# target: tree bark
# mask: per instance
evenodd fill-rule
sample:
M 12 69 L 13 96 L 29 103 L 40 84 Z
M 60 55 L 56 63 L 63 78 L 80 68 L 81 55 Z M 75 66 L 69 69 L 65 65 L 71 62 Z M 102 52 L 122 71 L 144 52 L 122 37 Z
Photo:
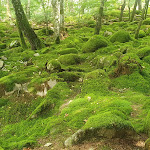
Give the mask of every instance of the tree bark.
M 140 0 L 138 0 L 138 10 L 142 10 L 142 1 Z
M 138 1 L 139 0 L 135 0 L 135 2 L 133 10 L 130 21 L 131 23 L 134 19 L 135 14 Z
M 60 0 L 60 32 L 63 31 L 64 31 L 64 0 Z
M 22 6 L 20 0 L 12 0 L 12 3 L 15 11 L 16 17 L 17 22 L 20 29 L 27 38 L 31 46 L 31 49 L 34 50 L 40 49 L 44 46 L 43 45 L 40 40 L 35 33 L 31 27 L 26 17 Z
M 31 14 L 30 13 L 30 8 L 31 0 L 28 0 L 27 4 L 26 13 L 28 19 L 30 19 Z
M 131 18 L 131 13 L 130 9 L 131 11 L 130 4 L 130 0 L 129 0 L 128 5 L 129 17 L 129 22 Z
M 10 6 L 10 2 L 11 1 L 7 0 L 7 6 L 6 4 L 7 12 L 7 18 L 10 19 L 11 19 Z
M 58 45 L 60 42 L 60 4 L 58 0 L 52 0 L 53 11 L 54 17 L 54 31 L 55 37 L 55 41 Z
M 121 22 L 123 17 L 123 12 L 125 8 L 126 2 L 126 0 L 124 0 L 124 1 L 121 7 L 121 11 L 119 19 L 120 23 Z
M 148 8 L 150 0 L 145 0 L 145 6 L 146 4 L 145 9 L 145 16 L 144 14 L 145 18 L 144 16 L 145 20 L 147 17 Z
M 101 0 L 100 8 L 99 9 L 99 13 L 97 17 L 96 23 L 95 32 L 96 33 L 93 33 L 98 35 L 100 31 L 102 24 L 103 13 L 104 1 L 106 0 Z

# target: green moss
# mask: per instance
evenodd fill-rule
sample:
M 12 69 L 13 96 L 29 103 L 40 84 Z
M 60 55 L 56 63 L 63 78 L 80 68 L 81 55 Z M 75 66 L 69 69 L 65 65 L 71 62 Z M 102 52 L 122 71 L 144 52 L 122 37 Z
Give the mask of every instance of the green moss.
M 132 90 L 135 91 L 146 93 L 148 93 L 150 89 L 149 83 L 148 81 L 144 79 L 144 77 L 137 72 L 135 72 L 130 75 L 124 75 L 119 77 L 115 79 L 113 79 L 113 86 L 119 89 L 127 88 Z
M 109 67 L 114 66 L 118 64 L 118 60 L 117 57 L 113 56 L 115 55 L 107 56 L 101 56 L 99 55 L 93 59 L 92 64 L 98 68 L 102 68 L 100 69 L 107 68 L 111 68 Z
M 136 54 L 138 55 L 140 59 L 143 59 L 144 57 L 149 55 L 150 53 L 150 47 L 147 47 L 143 48 L 139 50 L 138 50 Z
M 107 42 L 104 38 L 104 37 L 97 35 L 95 35 L 91 38 L 83 45 L 82 50 L 84 52 L 94 52 L 100 48 L 103 47 L 105 47 L 109 44 Z
M 59 50 L 57 53 L 61 55 L 69 54 L 74 53 L 72 54 L 77 54 L 78 52 L 76 48 L 67 48 L 63 50 Z
M 124 129 L 128 129 L 132 128 L 132 126 L 130 122 L 124 119 L 119 116 L 117 115 L 119 114 L 115 114 L 115 112 L 108 111 L 108 112 L 101 113 L 97 115 L 95 115 L 89 118 L 85 125 L 84 125 L 83 129 L 96 128 L 115 128 Z
M 146 117 L 145 121 L 145 125 L 144 126 L 145 130 L 148 134 L 149 137 L 150 135 L 150 111 L 149 111 Z
M 1 38 L 5 36 L 5 33 L 2 31 L 0 31 L 0 36 Z
M 0 107 L 7 105 L 7 104 L 9 100 L 8 99 L 0 98 Z
M 59 61 L 54 59 L 50 61 L 47 63 L 47 69 L 52 73 L 61 71 L 61 65 Z
M 68 65 L 72 65 L 79 64 L 81 60 L 79 56 L 76 54 L 65 54 L 67 55 L 63 55 L 58 58 L 58 60 L 61 64 Z
M 110 41 L 114 43 L 114 42 L 118 42 L 122 43 L 129 42 L 131 39 L 130 34 L 127 32 L 123 30 L 121 30 L 112 35 L 112 38 L 111 36 Z
M 85 80 L 83 83 L 82 90 L 81 88 L 81 93 L 84 95 L 92 93 L 96 95 L 108 95 L 109 93 L 109 89 L 108 91 L 110 83 L 109 79 L 106 78 L 102 80 L 101 78 L 99 79 L 93 79 Z
M 145 150 L 149 150 L 150 146 L 150 138 L 148 138 L 145 143 Z
M 143 25 L 150 25 L 150 18 L 147 18 L 147 19 L 143 21 Z
M 6 44 L 4 43 L 1 44 L 0 42 L 0 49 L 5 49 L 6 48 Z
M 36 30 L 37 35 L 41 36 L 46 35 L 53 35 L 54 31 L 53 31 L 50 29 L 48 29 L 48 31 L 44 28 L 42 29 L 41 29 L 37 31 Z
M 138 37 L 141 38 L 145 37 L 146 35 L 146 33 L 142 30 L 140 30 L 139 33 Z
M 71 82 L 77 81 L 80 77 L 81 76 L 77 73 L 72 72 L 68 72 L 64 71 L 66 72 L 62 72 L 58 74 L 59 77 L 64 79 L 64 81 Z

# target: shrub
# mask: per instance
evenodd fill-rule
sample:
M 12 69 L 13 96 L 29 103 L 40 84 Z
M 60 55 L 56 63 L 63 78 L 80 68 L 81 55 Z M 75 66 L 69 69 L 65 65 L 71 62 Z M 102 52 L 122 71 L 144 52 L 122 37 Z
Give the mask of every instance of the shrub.
M 112 35 L 112 38 L 111 36 L 110 40 L 112 43 L 117 42 L 123 43 L 128 42 L 131 40 L 130 34 L 127 32 L 123 30 L 121 30 Z
M 84 52 L 93 52 L 97 50 L 102 47 L 106 47 L 108 44 L 106 40 L 105 41 L 104 37 L 97 35 L 95 35 L 91 38 L 83 45 L 82 50 Z

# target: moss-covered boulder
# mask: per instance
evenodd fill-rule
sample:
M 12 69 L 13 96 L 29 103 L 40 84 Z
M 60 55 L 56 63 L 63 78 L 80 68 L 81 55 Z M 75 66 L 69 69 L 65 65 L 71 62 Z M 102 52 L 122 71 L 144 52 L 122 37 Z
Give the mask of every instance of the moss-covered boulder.
M 77 54 L 78 52 L 76 48 L 65 48 L 67 49 L 59 50 L 57 53 L 61 55 L 70 54 Z
M 50 71 L 52 73 L 56 72 L 60 72 L 61 70 L 61 65 L 59 61 L 55 59 L 52 60 L 48 62 L 46 67 L 48 71 Z
M 111 36 L 110 40 L 112 43 L 117 42 L 123 43 L 128 42 L 131 40 L 130 34 L 126 31 L 122 30 L 121 30 L 117 32 Z
M 59 77 L 64 79 L 64 81 L 68 82 L 72 82 L 77 81 L 80 77 L 81 76 L 77 73 L 72 72 L 68 72 L 64 71 L 66 72 L 62 72 L 58 74 Z
M 80 63 L 81 61 L 80 55 L 79 57 L 77 54 L 65 54 L 67 55 L 63 55 L 58 58 L 58 60 L 61 64 L 66 65 L 75 65 Z
M 94 52 L 100 48 L 105 47 L 109 44 L 107 42 L 104 38 L 104 37 L 97 35 L 95 35 L 91 38 L 83 45 L 82 50 L 84 53 L 87 52 Z
M 146 33 L 142 30 L 140 30 L 139 33 L 138 37 L 141 38 L 145 37 L 146 35 Z
M 150 18 L 148 18 L 142 22 L 144 23 L 142 24 L 146 25 L 150 25 Z
M 110 76 L 117 77 L 123 75 L 127 75 L 131 74 L 135 71 L 139 71 L 138 72 L 142 70 L 141 61 L 136 54 L 132 53 L 129 53 L 122 55 L 119 60 L 119 62 L 117 66 L 117 67 Z
M 4 43 L 0 43 L 0 49 L 5 49 L 6 48 L 6 44 Z
M 136 54 L 138 55 L 140 59 L 142 59 L 147 56 L 150 55 L 150 47 L 146 47 L 141 49 L 139 50 L 138 50 Z
M 99 56 L 99 55 L 93 59 L 92 64 L 98 68 L 102 69 L 105 68 L 111 68 L 109 67 L 114 66 L 118 64 L 118 58 L 117 57 L 113 55 L 109 56 Z

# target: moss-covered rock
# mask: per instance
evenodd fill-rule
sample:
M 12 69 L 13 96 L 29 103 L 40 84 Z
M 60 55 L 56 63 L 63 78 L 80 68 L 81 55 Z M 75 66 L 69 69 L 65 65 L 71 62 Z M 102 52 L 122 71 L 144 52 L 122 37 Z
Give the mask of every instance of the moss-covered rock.
M 139 50 L 138 50 L 136 54 L 138 55 L 140 59 L 142 59 L 147 56 L 150 55 L 150 47 L 146 47 L 141 49 Z
M 80 57 L 76 54 L 65 54 L 67 55 L 63 55 L 58 58 L 58 60 L 61 64 L 68 65 L 72 65 L 79 64 L 81 61 Z
M 135 71 L 141 72 L 140 71 L 142 70 L 141 61 L 136 54 L 132 53 L 129 53 L 122 55 L 119 60 L 118 66 L 117 67 L 110 76 L 115 77 L 117 77 L 122 75 L 126 75 L 127 73 L 127 75 L 131 74 Z
M 71 54 L 77 54 L 78 52 L 76 48 L 65 48 L 67 49 L 59 50 L 57 53 L 61 55 L 69 54 L 73 53 Z
M 99 56 L 99 55 L 93 59 L 92 64 L 98 68 L 102 69 L 105 68 L 111 68 L 109 67 L 114 66 L 118 64 L 118 58 L 117 57 L 113 55 L 109 56 Z
M 150 25 L 150 18 L 148 18 L 142 22 L 144 23 L 142 24 L 146 25 Z
M 110 40 L 112 43 L 117 42 L 123 43 L 128 42 L 131 40 L 130 34 L 126 31 L 122 30 L 119 31 L 112 35 L 112 38 L 111 36 Z
M 52 60 L 47 63 L 47 70 L 48 70 L 52 73 L 56 72 L 60 72 L 61 70 L 61 65 L 59 61 L 55 59 Z
M 0 43 L 0 49 L 5 49 L 6 48 L 6 44 L 4 43 Z
M 62 72 L 58 74 L 59 77 L 64 79 L 64 81 L 69 82 L 73 82 L 79 79 L 80 77 L 81 76 L 77 73 L 72 72 L 68 72 L 64 71 L 66 72 Z
M 146 33 L 142 30 L 140 30 L 139 33 L 138 37 L 141 38 L 145 37 L 146 35 Z
M 84 52 L 94 52 L 100 48 L 105 47 L 109 44 L 107 42 L 104 38 L 104 37 L 97 35 L 95 35 L 90 39 L 83 45 L 82 50 Z

